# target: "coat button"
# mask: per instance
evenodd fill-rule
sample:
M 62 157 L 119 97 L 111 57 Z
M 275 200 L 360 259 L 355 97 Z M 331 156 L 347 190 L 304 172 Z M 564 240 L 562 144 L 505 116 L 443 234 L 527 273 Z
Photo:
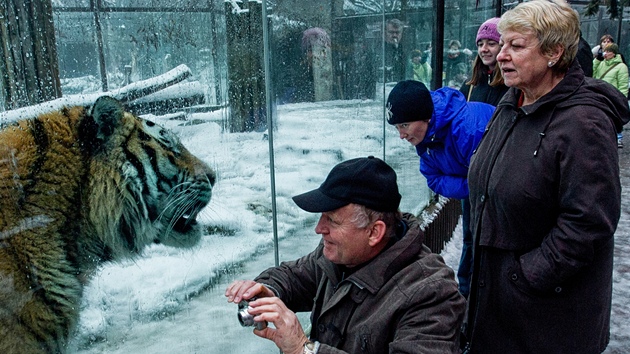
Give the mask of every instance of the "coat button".
M 480 201 L 483 203 L 485 200 L 485 195 L 483 195 L 480 197 Z
M 485 282 L 482 280 L 480 280 L 478 284 L 479 284 L 479 287 L 483 287 L 485 286 Z
M 319 332 L 321 333 L 325 333 L 326 331 L 326 326 L 322 324 L 319 324 L 318 327 Z
M 511 278 L 512 281 L 517 281 L 518 279 L 518 275 L 515 273 L 513 273 L 510 278 Z
M 557 293 L 561 293 L 563 289 L 561 289 L 563 288 L 559 286 L 555 288 L 555 292 Z

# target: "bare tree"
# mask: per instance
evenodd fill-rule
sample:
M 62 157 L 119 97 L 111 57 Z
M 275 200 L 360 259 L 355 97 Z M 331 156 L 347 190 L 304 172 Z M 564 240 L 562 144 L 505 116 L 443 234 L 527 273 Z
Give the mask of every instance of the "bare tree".
M 39 103 L 61 97 L 61 89 L 58 66 L 51 0 L 0 0 L 0 73 L 2 77 L 0 88 L 5 110 L 12 109 Z

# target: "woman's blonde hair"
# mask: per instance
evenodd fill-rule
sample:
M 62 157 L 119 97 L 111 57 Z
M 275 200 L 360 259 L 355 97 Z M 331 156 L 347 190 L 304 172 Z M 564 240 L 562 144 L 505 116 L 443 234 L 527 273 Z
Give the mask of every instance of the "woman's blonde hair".
M 537 36 L 541 53 L 548 54 L 554 53 L 558 46 L 565 50 L 557 63 L 552 67 L 555 71 L 566 72 L 575 58 L 577 53 L 580 32 L 579 15 L 563 0 L 534 0 L 518 4 L 515 8 L 504 13 L 498 24 L 500 34 L 507 30 L 519 32 L 531 31 Z

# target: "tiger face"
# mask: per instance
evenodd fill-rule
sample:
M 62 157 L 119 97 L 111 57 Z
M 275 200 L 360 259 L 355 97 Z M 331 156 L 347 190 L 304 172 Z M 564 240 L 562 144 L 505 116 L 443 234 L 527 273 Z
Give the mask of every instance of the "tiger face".
M 95 200 L 89 203 L 97 208 L 92 216 L 95 225 L 100 225 L 99 213 L 104 212 L 98 205 L 113 208 L 108 198 L 117 199 L 116 205 L 121 211 L 119 229 L 124 242 L 118 242 L 119 237 L 108 239 L 113 230 L 104 230 L 104 241 L 115 254 L 138 253 L 146 245 L 153 242 L 178 247 L 190 247 L 196 245 L 201 236 L 201 230 L 196 220 L 197 215 L 210 201 L 216 174 L 204 163 L 190 153 L 181 143 L 175 134 L 161 126 L 123 111 L 121 105 L 111 98 L 103 97 L 96 102 L 91 114 L 97 126 L 95 139 L 103 144 L 94 149 L 93 193 L 89 196 Z M 101 192 L 99 186 L 109 183 L 101 178 L 120 181 L 119 192 L 116 196 Z M 111 173 L 99 174 L 98 169 Z M 113 161 L 119 161 L 114 165 L 107 166 Z M 118 139 L 124 140 L 124 144 L 119 143 Z
M 186 149 L 172 132 L 152 122 L 125 112 L 118 101 L 109 97 L 100 97 L 89 111 L 82 107 L 73 107 L 17 122 L 0 130 L 0 353 L 62 353 L 77 322 L 83 288 L 90 274 L 103 262 L 137 256 L 148 244 L 157 243 L 178 247 L 191 247 L 198 243 L 203 231 L 195 219 L 210 201 L 215 180 L 215 172 Z
M 148 217 L 154 222 L 157 232 L 154 242 L 177 247 L 189 247 L 196 244 L 201 234 L 196 218 L 200 210 L 204 208 L 210 200 L 215 179 L 215 173 L 184 148 L 176 135 L 151 121 L 141 120 L 143 130 L 138 130 L 140 142 L 138 145 L 147 157 L 145 164 L 152 166 L 145 166 L 146 178 L 152 182 L 147 184 L 144 196 L 147 201 Z M 125 174 L 137 175 L 138 167 L 127 164 Z M 167 153 L 159 154 L 157 150 L 163 150 Z

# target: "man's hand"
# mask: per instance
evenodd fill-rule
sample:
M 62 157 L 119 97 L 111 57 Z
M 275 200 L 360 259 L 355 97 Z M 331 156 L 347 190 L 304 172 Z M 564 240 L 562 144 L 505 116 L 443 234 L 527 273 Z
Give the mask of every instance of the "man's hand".
M 274 324 L 274 328 L 268 327 L 261 330 L 254 330 L 254 334 L 260 337 L 272 340 L 284 354 L 299 354 L 303 353 L 304 345 L 308 340 L 297 317 L 294 312 L 288 309 L 282 300 L 276 297 L 264 297 L 249 303 L 250 306 L 249 313 L 254 316 L 254 321 L 266 321 Z
M 229 302 L 238 303 L 242 300 L 248 300 L 253 297 L 256 296 L 260 298 L 265 297 L 274 297 L 275 295 L 272 291 L 261 284 L 250 280 L 237 280 L 230 284 L 225 291 L 225 295 Z
M 308 340 L 295 313 L 288 309 L 281 299 L 275 296 L 273 292 L 262 284 L 249 280 L 239 280 L 230 284 L 225 291 L 225 295 L 229 302 L 238 303 L 243 299 L 248 300 L 255 296 L 257 300 L 249 302 L 248 313 L 253 316 L 254 322 L 261 322 L 266 321 L 273 324 L 275 328 L 268 327 L 262 330 L 254 329 L 254 334 L 260 337 L 268 339 L 273 341 L 284 354 L 302 354 L 304 345 Z

